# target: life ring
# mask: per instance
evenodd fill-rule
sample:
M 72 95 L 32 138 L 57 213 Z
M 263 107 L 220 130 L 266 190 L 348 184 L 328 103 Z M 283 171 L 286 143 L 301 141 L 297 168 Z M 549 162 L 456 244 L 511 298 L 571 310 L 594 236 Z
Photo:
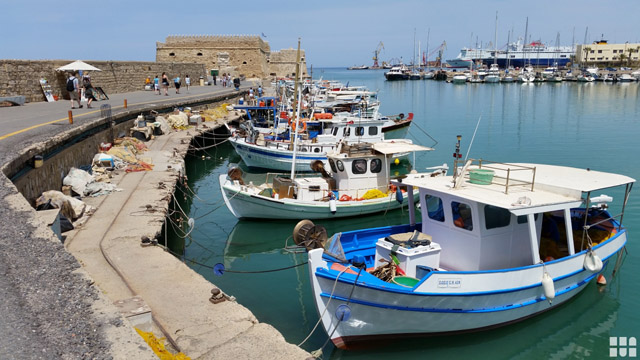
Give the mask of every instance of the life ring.
M 339 199 L 339 201 L 351 201 L 352 199 L 353 198 L 346 194 L 343 194 Z
M 307 119 L 303 118 L 302 117 L 299 121 L 302 125 L 302 130 L 303 132 L 307 130 Z M 295 131 L 296 129 L 295 121 L 294 121 L 291 119 L 290 118 L 288 123 L 292 130 Z

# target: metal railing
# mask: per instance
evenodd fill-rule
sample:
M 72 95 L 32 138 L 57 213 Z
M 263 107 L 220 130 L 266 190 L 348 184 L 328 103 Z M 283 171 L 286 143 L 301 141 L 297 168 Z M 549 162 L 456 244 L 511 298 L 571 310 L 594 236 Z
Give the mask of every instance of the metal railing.
M 535 178 L 536 174 L 536 167 L 525 166 L 516 164 L 505 163 L 479 159 L 470 159 L 471 163 L 470 165 L 477 165 L 477 169 L 486 169 L 494 171 L 493 177 L 489 183 L 505 187 L 505 194 L 509 194 L 509 189 L 513 187 L 529 187 L 530 191 L 534 191 Z M 515 172 L 530 172 L 530 176 L 524 176 L 518 179 L 513 178 Z M 465 179 L 470 180 L 470 170 L 465 171 Z

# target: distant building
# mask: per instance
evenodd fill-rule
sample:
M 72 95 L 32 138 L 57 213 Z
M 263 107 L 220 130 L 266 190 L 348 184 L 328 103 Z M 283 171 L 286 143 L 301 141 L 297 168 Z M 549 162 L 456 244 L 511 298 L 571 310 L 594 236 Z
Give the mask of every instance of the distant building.
M 638 62 L 640 54 L 640 43 L 611 44 L 604 40 L 594 42 L 593 44 L 579 44 L 576 48 L 576 63 L 587 65 L 625 65 Z
M 168 36 L 164 43 L 156 42 L 156 61 L 168 63 L 198 63 L 203 64 L 210 70 L 215 70 L 219 74 L 230 73 L 234 76 L 243 76 L 248 78 L 286 77 L 295 75 L 296 49 L 290 49 L 271 52 L 269 44 L 259 36 L 253 35 L 189 35 L 185 36 Z M 304 51 L 301 49 L 302 75 L 307 77 L 307 71 Z

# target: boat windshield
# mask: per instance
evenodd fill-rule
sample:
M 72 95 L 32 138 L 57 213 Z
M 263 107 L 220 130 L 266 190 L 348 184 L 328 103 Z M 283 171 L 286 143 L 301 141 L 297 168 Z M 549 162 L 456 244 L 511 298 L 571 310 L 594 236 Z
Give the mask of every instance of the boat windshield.
M 335 233 L 332 238 L 328 240 L 324 247 L 325 254 L 333 257 L 340 262 L 346 263 L 347 262 L 343 248 L 340 240 L 342 233 Z

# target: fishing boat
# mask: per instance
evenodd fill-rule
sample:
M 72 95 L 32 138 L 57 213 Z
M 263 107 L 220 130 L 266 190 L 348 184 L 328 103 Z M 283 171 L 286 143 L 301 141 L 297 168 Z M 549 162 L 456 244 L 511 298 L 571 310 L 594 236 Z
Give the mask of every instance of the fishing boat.
M 517 322 L 558 307 L 581 292 L 610 265 L 621 267 L 628 230 L 622 226 L 622 220 L 634 179 L 623 175 L 555 165 L 495 163 L 470 159 L 460 167 L 455 164 L 452 176 L 435 176 L 412 174 L 394 184 L 407 187 L 408 194 L 419 188 L 420 223 L 416 218 L 413 203 L 409 203 L 409 224 L 365 229 L 334 234 L 327 241 L 308 248 L 308 263 L 313 295 L 322 325 L 331 340 L 338 348 L 348 348 L 360 341 L 380 341 L 386 338 L 409 337 L 485 330 Z M 623 189 L 622 203 L 613 214 L 607 210 L 612 198 L 599 192 L 615 187 Z
M 272 179 L 260 185 L 246 184 L 243 180 L 240 168 L 233 168 L 226 174 L 222 174 L 219 179 L 224 202 L 233 215 L 241 219 L 322 219 L 347 217 L 363 215 L 395 209 L 414 201 L 417 191 L 403 195 L 401 190 L 390 184 L 390 165 L 393 154 L 417 151 L 427 151 L 433 149 L 404 142 L 364 143 L 350 145 L 341 144 L 336 151 L 327 154 L 330 171 L 326 171 L 322 161 L 315 161 L 311 167 L 319 176 L 291 177 L 272 174 Z
M 467 82 L 468 78 L 465 74 L 457 74 L 453 76 L 452 81 L 455 84 L 463 84 Z

